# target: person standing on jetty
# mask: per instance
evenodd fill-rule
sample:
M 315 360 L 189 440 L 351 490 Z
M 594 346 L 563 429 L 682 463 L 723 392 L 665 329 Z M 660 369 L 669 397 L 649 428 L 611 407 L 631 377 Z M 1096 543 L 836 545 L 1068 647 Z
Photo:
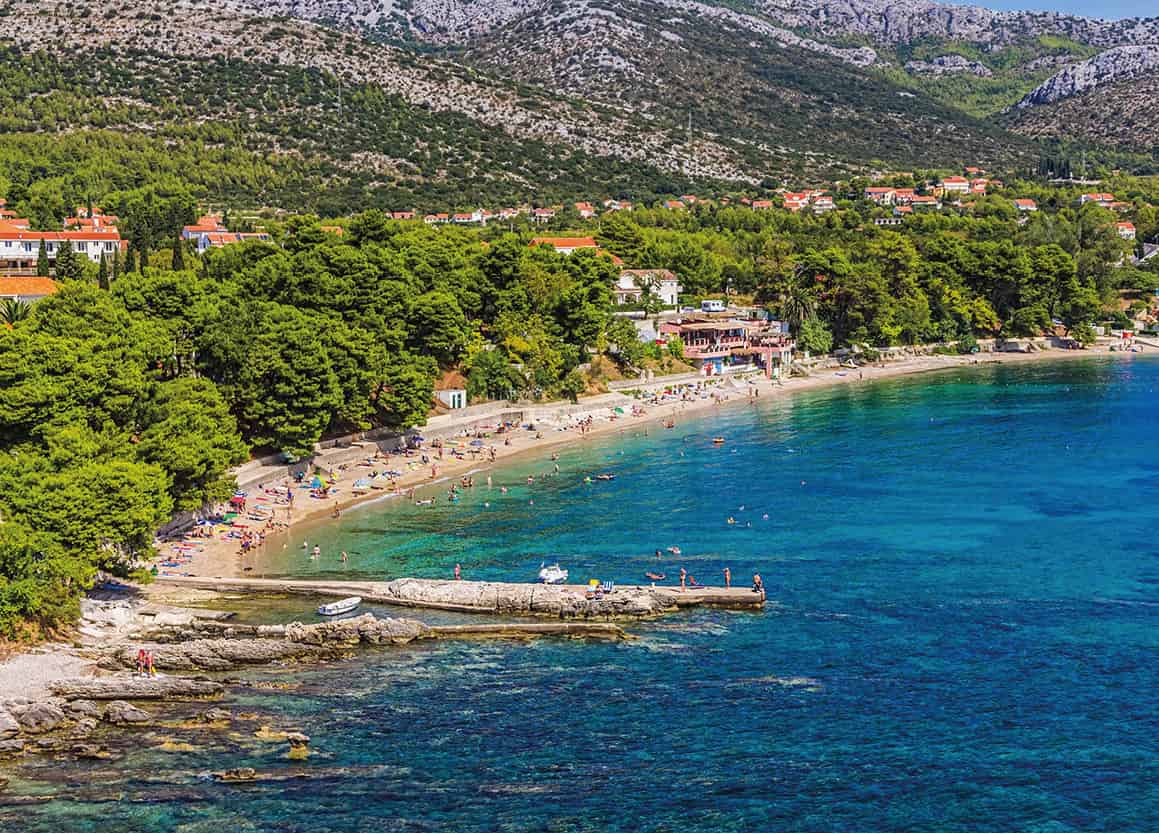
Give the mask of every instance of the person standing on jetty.
M 731 585 L 731 572 L 729 568 L 725 567 L 723 571 L 724 578 L 725 582 L 725 587 L 730 589 Z
M 686 590 L 686 584 L 687 572 L 682 566 L 680 572 L 680 587 L 682 592 Z
M 454 579 L 457 581 L 461 580 L 461 567 L 459 563 L 456 563 L 454 567 Z

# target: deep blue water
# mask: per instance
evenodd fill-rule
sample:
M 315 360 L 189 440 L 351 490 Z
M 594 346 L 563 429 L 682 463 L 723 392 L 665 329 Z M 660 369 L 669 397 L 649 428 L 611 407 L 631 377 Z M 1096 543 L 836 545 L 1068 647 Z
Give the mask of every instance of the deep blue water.
M 559 560 L 573 575 L 640 583 L 645 570 L 688 571 L 715 585 L 727 565 L 738 582 L 761 572 L 772 602 L 763 614 L 700 611 L 633 626 L 633 642 L 452 643 L 375 651 L 310 672 L 272 673 L 304 684 L 297 691 L 236 694 L 233 709 L 265 711 L 310 733 L 316 756 L 300 766 L 280 758 L 285 749 L 222 734 L 195 754 L 159 754 L 154 736 L 113 763 L 46 763 L 21 775 L 50 777 L 60 800 L 16 809 L 0 807 L 0 824 L 10 828 L 549 830 L 830 830 L 1159 829 L 1159 441 L 1159 361 L 1139 357 L 962 370 L 727 407 L 644 437 L 640 426 L 561 451 L 561 474 L 524 484 L 526 474 L 550 473 L 550 460 L 530 460 L 496 472 L 492 490 L 480 484 L 458 504 L 421 508 L 386 502 L 346 512 L 338 525 L 301 531 L 273 567 L 280 574 L 445 575 L 460 561 L 466 578 L 530 580 L 543 560 Z M 313 777 L 234 786 L 213 783 L 207 771 L 246 763 L 270 774 L 304 772 Z M 323 560 L 310 563 L 297 545 L 303 536 L 323 546 Z M 584 485 L 584 474 L 615 470 L 616 481 Z M 680 557 L 651 555 L 671 544 L 683 548 Z M 344 569 L 334 557 L 344 548 L 352 555 Z

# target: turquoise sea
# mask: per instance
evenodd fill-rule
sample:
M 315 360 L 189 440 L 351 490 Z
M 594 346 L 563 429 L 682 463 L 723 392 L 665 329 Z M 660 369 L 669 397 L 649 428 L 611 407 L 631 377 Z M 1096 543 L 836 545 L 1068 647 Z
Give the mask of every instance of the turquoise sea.
M 11 792 L 53 794 L 50 802 L 0 808 L 0 828 L 46 830 L 784 830 L 1156 830 L 1159 813 L 1159 360 L 1132 357 L 970 368 L 725 407 L 665 429 L 628 422 L 625 431 L 561 450 L 557 476 L 545 455 L 495 471 L 493 489 L 479 483 L 456 505 L 417 507 L 386 501 L 347 511 L 338 524 L 300 532 L 269 569 L 282 575 L 447 576 L 458 561 L 466 578 L 532 580 L 541 562 L 559 560 L 575 578 L 643 582 L 645 570 L 688 571 L 717 585 L 726 566 L 740 583 L 760 571 L 771 603 L 763 613 L 696 612 L 631 626 L 639 640 L 628 642 L 449 643 L 377 650 L 311 670 L 272 670 L 252 675 L 294 685 L 286 690 L 239 688 L 227 705 L 309 733 L 314 756 L 304 764 L 284 760 L 285 746 L 256 744 L 247 732 L 144 731 L 107 762 L 40 761 L 17 771 Z M 209 772 L 248 764 L 267 777 L 251 784 L 220 784 Z M 283 599 L 257 617 L 307 616 L 304 601 Z M 162 735 L 195 740 L 192 753 L 159 752 Z M 322 546 L 323 559 L 311 563 L 299 547 L 303 536 Z M 584 485 L 583 476 L 613 470 L 617 480 Z M 681 557 L 653 554 L 673 544 Z

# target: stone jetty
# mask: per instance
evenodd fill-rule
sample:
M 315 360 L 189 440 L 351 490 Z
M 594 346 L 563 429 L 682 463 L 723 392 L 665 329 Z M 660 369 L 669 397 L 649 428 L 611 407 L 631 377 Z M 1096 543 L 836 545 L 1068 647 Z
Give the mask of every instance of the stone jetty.
M 746 588 L 707 587 L 682 591 L 676 586 L 617 585 L 615 592 L 588 599 L 586 586 L 439 580 L 405 578 L 385 581 L 298 580 L 288 579 L 199 577 L 159 577 L 157 583 L 226 592 L 289 594 L 330 597 L 360 596 L 364 601 L 408 607 L 495 614 L 531 615 L 564 619 L 586 619 L 605 620 L 650 618 L 693 606 L 711 606 L 741 609 L 761 609 L 765 603 L 765 595 Z

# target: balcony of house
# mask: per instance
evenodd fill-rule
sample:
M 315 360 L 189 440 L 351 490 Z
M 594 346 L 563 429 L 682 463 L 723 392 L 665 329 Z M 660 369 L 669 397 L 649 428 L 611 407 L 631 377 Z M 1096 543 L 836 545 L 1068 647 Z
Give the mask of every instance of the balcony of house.
M 684 342 L 684 353 L 686 357 L 703 359 L 712 358 L 721 358 L 731 355 L 736 351 L 743 351 L 747 349 L 749 344 L 746 336 L 732 336 L 716 339 L 692 339 Z

